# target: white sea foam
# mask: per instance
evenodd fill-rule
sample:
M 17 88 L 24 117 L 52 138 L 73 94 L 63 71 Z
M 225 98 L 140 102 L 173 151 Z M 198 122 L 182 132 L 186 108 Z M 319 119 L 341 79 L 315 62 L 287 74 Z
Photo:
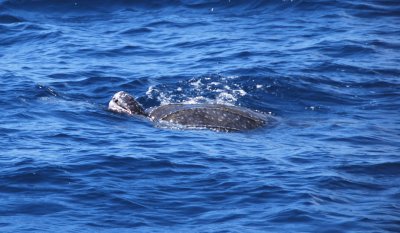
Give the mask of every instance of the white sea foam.
M 157 99 L 159 102 L 160 100 L 161 105 L 165 105 L 168 104 L 173 103 L 173 96 L 169 95 L 167 94 L 169 93 L 163 93 L 161 92 Z
M 188 98 L 188 99 L 181 102 L 183 104 L 194 104 L 206 103 L 210 103 L 214 102 L 210 99 L 206 98 L 202 96 L 196 96 L 198 97 Z
M 208 77 L 194 78 L 186 82 L 178 83 L 178 86 L 168 91 L 158 88 L 154 86 L 150 86 L 146 93 L 147 97 L 153 99 L 157 99 L 162 105 L 174 103 L 193 104 L 216 103 L 220 104 L 235 105 L 239 97 L 247 95 L 247 92 L 241 88 L 240 84 L 233 81 L 237 76 L 220 77 L 216 78 L 207 76 Z
M 147 97 L 149 98 L 153 98 L 153 94 L 156 92 L 158 92 L 158 91 L 154 86 L 150 86 L 146 92 Z
M 196 81 L 191 81 L 189 84 L 194 87 L 196 88 L 200 88 L 202 86 L 201 79 L 200 79 Z
M 224 104 L 233 105 L 237 100 L 237 98 L 233 95 L 229 93 L 224 92 L 220 93 L 217 97 L 216 102 L 219 104 Z

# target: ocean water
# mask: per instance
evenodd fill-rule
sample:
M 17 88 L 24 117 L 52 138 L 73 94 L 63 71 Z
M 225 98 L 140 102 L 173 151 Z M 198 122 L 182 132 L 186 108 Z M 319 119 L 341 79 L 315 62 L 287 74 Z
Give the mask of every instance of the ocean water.
M 335 0 L 331 1 L 265 0 L 238 1 L 234 0 L 114 1 L 98 1 L 0 0 L 0 232 L 364 232 L 400 232 L 400 2 L 396 0 Z M 134 94 L 146 108 L 172 103 L 219 103 L 242 106 L 272 115 L 278 120 L 276 125 L 246 132 L 224 133 L 205 130 L 181 130 L 156 127 L 146 119 L 107 112 L 107 104 L 114 93 L 122 90 Z

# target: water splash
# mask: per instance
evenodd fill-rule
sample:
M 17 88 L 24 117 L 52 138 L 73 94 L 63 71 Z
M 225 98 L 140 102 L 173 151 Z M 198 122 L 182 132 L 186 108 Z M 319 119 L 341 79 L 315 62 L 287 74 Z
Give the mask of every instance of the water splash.
M 146 93 L 147 98 L 157 100 L 162 105 L 174 103 L 193 104 L 201 104 L 208 103 L 232 105 L 236 105 L 239 98 L 246 96 L 247 92 L 242 87 L 240 83 L 236 83 L 235 80 L 238 76 L 207 75 L 190 79 L 186 81 L 182 81 L 172 85 L 164 85 L 150 86 Z

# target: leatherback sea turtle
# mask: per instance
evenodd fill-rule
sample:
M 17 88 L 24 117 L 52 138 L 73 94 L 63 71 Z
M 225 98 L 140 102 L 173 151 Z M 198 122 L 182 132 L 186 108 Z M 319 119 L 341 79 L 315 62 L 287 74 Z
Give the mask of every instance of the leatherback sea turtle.
M 210 129 L 218 131 L 227 131 L 225 132 L 248 130 L 258 128 L 266 124 L 271 119 L 268 115 L 253 111 L 249 109 L 241 107 L 218 104 L 169 104 L 144 110 L 142 106 L 137 102 L 133 96 L 123 91 L 119 91 L 113 96 L 109 103 L 108 109 L 115 112 L 124 113 L 131 115 L 142 115 L 148 117 L 149 119 L 157 124 L 165 124 L 178 126 L 182 128 L 197 129 Z

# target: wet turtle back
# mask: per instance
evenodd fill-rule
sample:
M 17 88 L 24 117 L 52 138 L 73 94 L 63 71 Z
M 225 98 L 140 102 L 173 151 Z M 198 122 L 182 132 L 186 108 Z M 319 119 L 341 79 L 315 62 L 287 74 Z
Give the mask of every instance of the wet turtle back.
M 267 117 L 263 114 L 252 111 L 248 109 L 235 106 L 231 106 L 212 104 L 173 104 L 169 105 L 166 105 L 151 109 L 148 112 L 149 118 L 156 122 L 167 122 L 180 125 L 191 128 L 205 128 L 223 131 L 237 131 L 254 129 L 265 125 L 267 121 Z

